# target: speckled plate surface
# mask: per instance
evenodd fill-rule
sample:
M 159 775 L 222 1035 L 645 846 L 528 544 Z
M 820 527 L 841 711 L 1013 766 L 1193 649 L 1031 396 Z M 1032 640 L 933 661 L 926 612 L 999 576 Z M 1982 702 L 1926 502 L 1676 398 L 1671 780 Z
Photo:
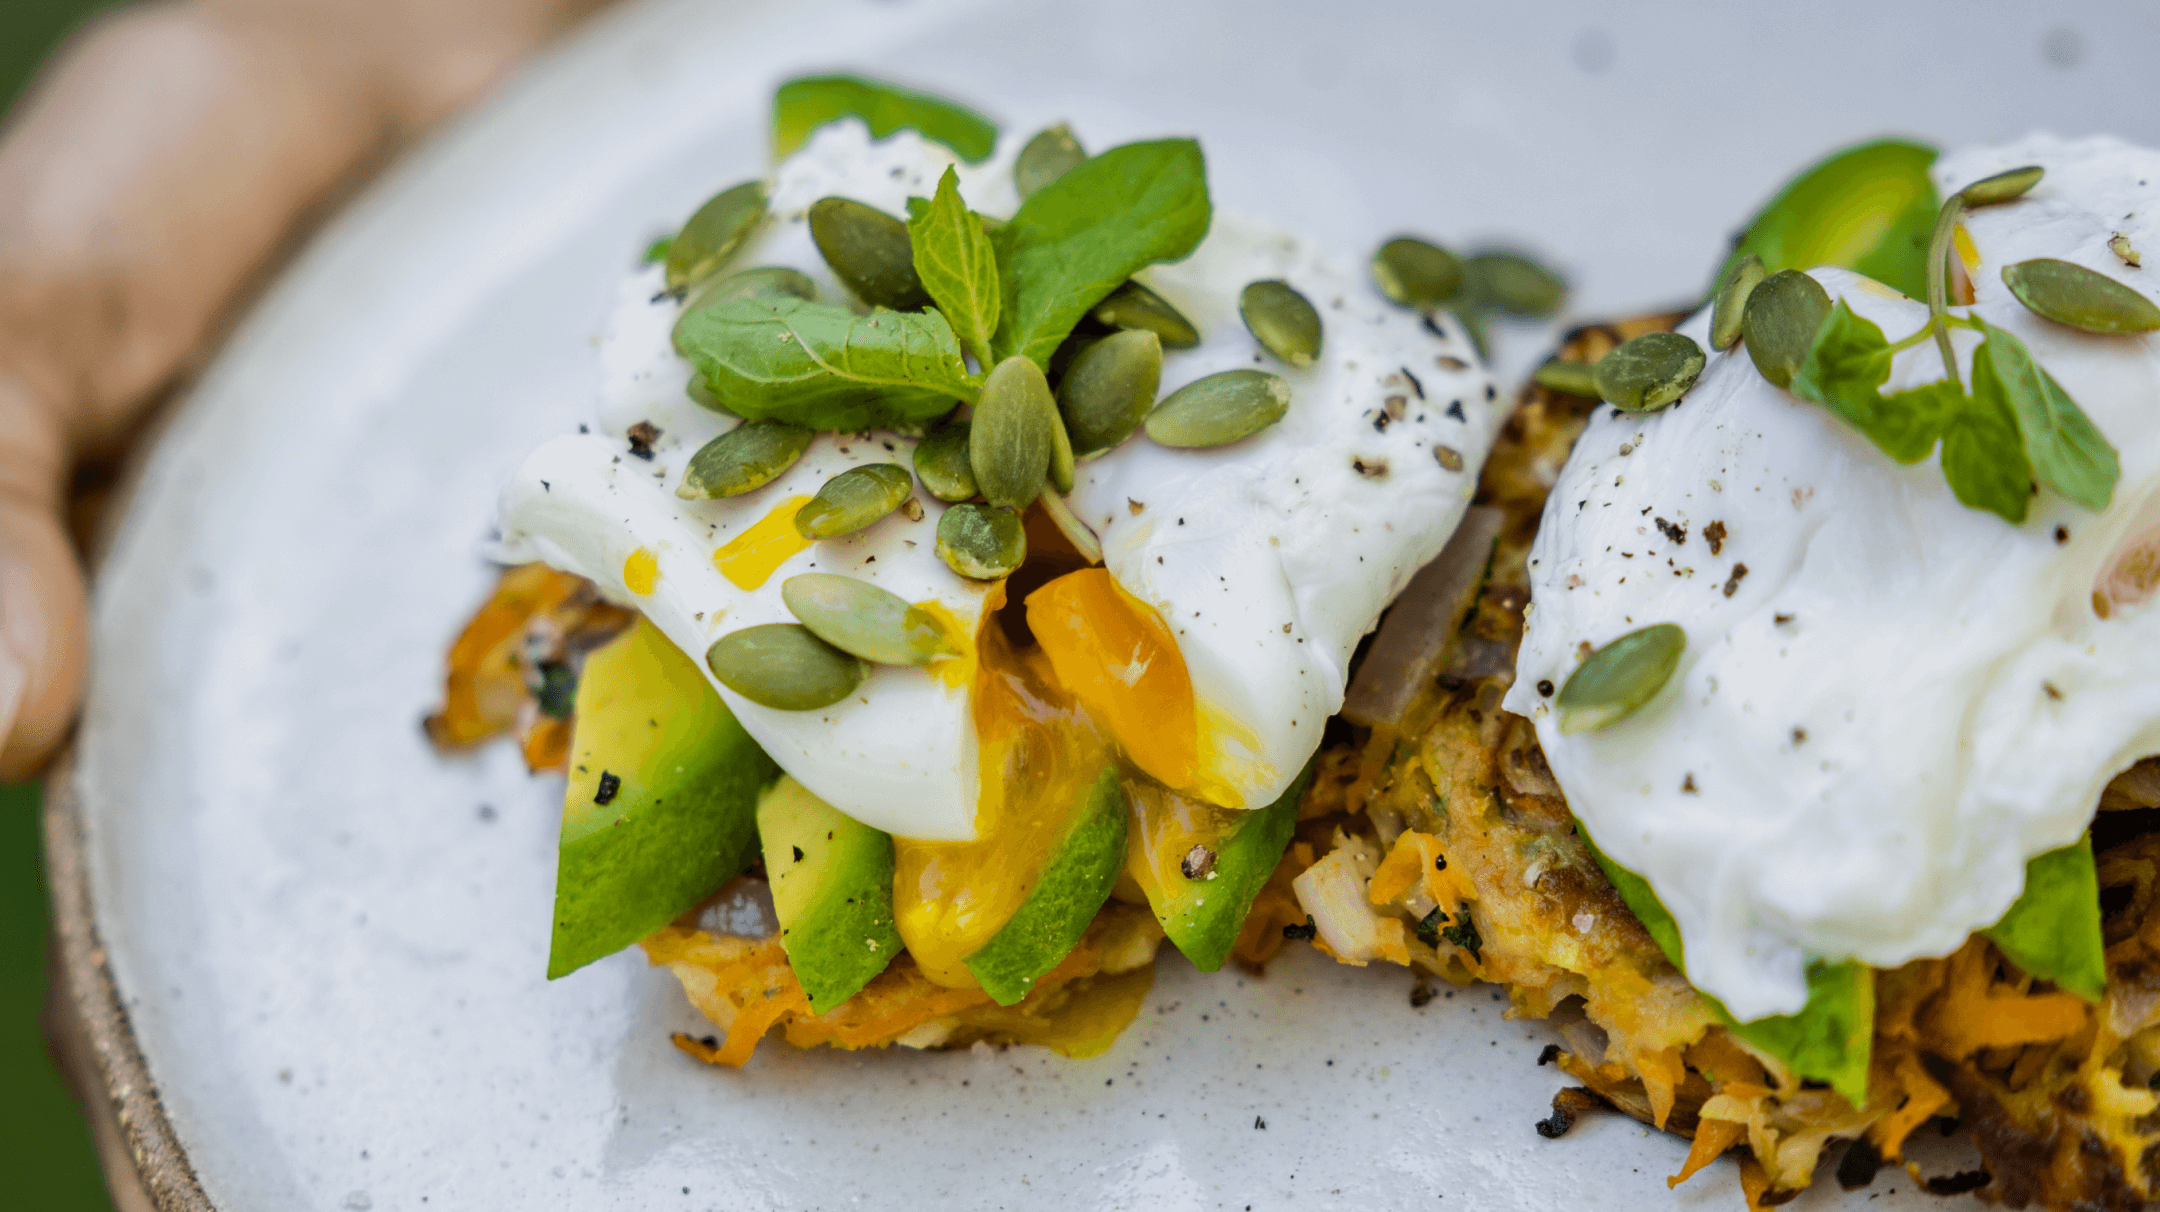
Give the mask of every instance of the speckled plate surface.
M 611 13 L 393 172 L 308 249 L 194 391 L 150 463 L 97 587 L 95 683 L 53 832 L 71 989 L 88 1006 L 109 1076 L 166 1206 L 268 1209 L 1378 1208 L 1739 1207 L 1729 1164 L 1667 1194 L 1683 1147 L 1615 1116 L 1587 1121 L 1557 1143 L 1532 1132 L 1560 1078 L 1533 1062 L 1547 1037 L 1479 988 L 1412 1008 L 1408 975 L 1291 957 L 1257 980 L 1201 976 L 1167 951 L 1147 1011 L 1106 1057 L 1074 1063 L 1042 1052 L 803 1054 L 770 1045 L 741 1073 L 703 1068 L 668 1046 L 669 1031 L 700 1027 L 668 977 L 623 954 L 550 985 L 542 979 L 560 784 L 526 777 L 508 746 L 446 761 L 420 737 L 445 646 L 492 576 L 479 557 L 497 487 L 528 447 L 591 413 L 592 336 L 636 250 L 716 187 L 762 165 L 770 88 L 800 70 L 852 67 L 961 95 L 1015 127 L 1068 117 L 1093 145 L 1171 131 L 1203 136 L 1217 199 L 1360 251 L 1402 227 L 1458 242 L 1517 232 L 1571 269 L 1581 316 L 1666 305 L 1699 291 L 1734 225 L 1788 172 L 1831 145 L 1890 130 L 1970 141 L 2041 127 L 2160 140 L 2147 61 L 2160 13 L 2149 5 L 1673 4 L 1631 12 L 1593 3 L 1530 5 L 777 0 L 719 5 L 679 0 Z M 1844 1196 L 1827 1175 L 1801 1208 L 1927 1201 L 1889 1179 Z M 1527 363 L 1535 340 L 1520 333 L 1506 361 Z

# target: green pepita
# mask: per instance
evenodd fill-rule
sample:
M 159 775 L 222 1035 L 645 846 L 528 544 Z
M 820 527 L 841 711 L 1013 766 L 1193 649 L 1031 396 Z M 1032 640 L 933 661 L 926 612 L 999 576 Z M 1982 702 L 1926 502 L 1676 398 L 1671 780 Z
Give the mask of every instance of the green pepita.
M 2044 169 L 2039 166 L 2025 166 L 1993 175 L 1965 187 L 1959 194 L 1960 202 L 1967 207 L 1980 207 L 2010 201 L 2022 196 L 2034 187 L 2044 177 Z
M 1181 313 L 1158 294 L 1137 281 L 1127 281 L 1096 306 L 1091 314 L 1100 323 L 1117 329 L 1142 329 L 1156 333 L 1164 347 L 1172 349 L 1189 349 L 1198 345 L 1200 337 L 1196 327 Z
M 1053 404 L 1053 424 L 1049 427 L 1051 436 L 1051 455 L 1047 472 L 1048 482 L 1055 495 L 1071 494 L 1075 483 L 1076 459 L 1069 433 L 1061 418 L 1055 413 Z
M 685 499 L 710 499 L 736 496 L 759 488 L 781 475 L 800 458 L 816 435 L 807 427 L 776 420 L 751 420 L 704 444 L 691 459 L 676 495 Z
M 977 495 L 978 488 L 970 462 L 969 448 L 971 427 L 968 422 L 958 420 L 928 434 L 915 448 L 913 459 L 916 473 L 927 490 L 940 501 L 951 502 L 965 501 Z
M 1463 265 L 1468 294 L 1485 306 L 1504 314 L 1527 319 L 1541 319 L 1556 313 L 1566 301 L 1567 285 L 1558 274 L 1531 258 L 1508 251 L 1489 251 L 1471 256 Z
M 965 503 L 950 507 L 939 521 L 936 550 L 940 558 L 959 575 L 978 580 L 995 580 L 1008 575 L 1022 564 L 1028 551 L 1021 515 L 1009 509 L 974 503 Z
M 1291 397 L 1290 385 L 1279 376 L 1259 370 L 1241 369 L 1217 373 L 1189 383 L 1164 399 L 1146 418 L 1145 427 L 1149 437 L 1161 445 L 1182 448 L 1219 447 L 1252 435 L 1279 421 L 1287 412 Z
M 1710 332 L 1711 348 L 1720 351 L 1729 349 L 1740 341 L 1747 300 L 1752 293 L 1766 278 L 1766 269 L 1760 257 L 1750 253 L 1735 263 L 1731 272 L 1718 289 L 1713 305 Z
M 811 234 L 826 262 L 845 286 L 866 304 L 901 310 L 919 309 L 929 303 L 929 297 L 915 269 L 911 239 L 905 222 L 872 207 L 848 198 L 827 197 L 813 204 L 807 213 Z
M 1373 257 L 1372 272 L 1376 283 L 1384 295 L 1398 304 L 1421 311 L 1428 311 L 1445 306 L 1462 294 L 1465 276 L 1462 263 L 1454 254 L 1429 242 L 1411 237 L 1398 237 L 1383 244 Z
M 1661 623 L 1627 633 L 1593 652 L 1566 680 L 1554 701 L 1562 734 L 1603 729 L 1627 717 L 1654 698 L 1676 671 L 1687 644 L 1685 631 L 1677 624 Z
M 863 660 L 890 665 L 922 665 L 940 657 L 958 654 L 943 625 L 934 616 L 890 592 L 864 580 L 836 574 L 810 573 L 791 577 L 782 583 L 782 600 L 797 619 L 818 638 Z
M 1754 364 L 1763 377 L 1777 387 L 1786 389 L 1806 358 L 1831 310 L 1832 302 L 1823 287 L 1802 270 L 1782 270 L 1765 278 L 1750 294 L 1742 316 L 1741 333 Z
M 2081 265 L 2060 259 L 2040 258 L 2005 266 L 2000 273 L 2012 292 L 2028 309 L 2049 320 L 2088 332 L 2104 334 L 2141 333 L 2160 330 L 2160 307 L 2144 294 L 2105 275 Z
M 1552 361 L 1539 366 L 1533 375 L 1533 380 L 1542 387 L 1564 394 L 1592 400 L 1600 398 L 1594 377 L 1594 363 Z
M 1043 487 L 1054 453 L 1054 431 L 1062 425 L 1044 373 L 1030 359 L 1016 354 L 997 364 L 986 379 L 974 408 L 969 443 L 970 465 L 980 492 L 991 505 L 1022 509 L 1033 502 Z
M 1160 383 L 1163 347 L 1158 334 L 1142 328 L 1118 332 L 1087 347 L 1073 360 L 1059 384 L 1057 398 L 1074 451 L 1082 456 L 1114 448 L 1142 424 L 1153 405 Z
M 709 647 L 705 659 L 714 676 L 725 686 L 753 702 L 775 710 L 808 711 L 830 706 L 851 696 L 868 674 L 862 661 L 818 638 L 806 627 L 795 624 L 764 624 L 741 629 L 722 636 Z
M 852 468 L 828 479 L 815 496 L 797 511 L 793 522 L 798 533 L 808 539 L 828 539 L 848 535 L 869 527 L 894 512 L 910 496 L 915 481 L 908 470 L 895 463 L 873 463 Z
M 1037 133 L 1024 145 L 1015 162 L 1014 177 L 1018 193 L 1023 200 L 1086 161 L 1087 155 L 1067 126 L 1060 123 Z
M 1287 283 L 1279 280 L 1263 280 L 1246 285 L 1240 297 L 1240 315 L 1255 338 L 1271 353 L 1294 367 L 1310 366 L 1320 353 L 1322 341 L 1322 324 L 1320 316 L 1307 299 Z
M 1660 332 L 1641 335 L 1618 346 L 1595 364 L 1592 377 L 1599 397 L 1625 412 L 1654 412 L 1682 398 L 1698 378 L 1707 360 L 1701 348 L 1691 339 L 1677 333 Z
M 767 194 L 763 180 L 746 181 L 719 193 L 702 205 L 689 219 L 668 246 L 665 275 L 667 288 L 673 291 L 687 291 L 721 270 L 767 214 Z

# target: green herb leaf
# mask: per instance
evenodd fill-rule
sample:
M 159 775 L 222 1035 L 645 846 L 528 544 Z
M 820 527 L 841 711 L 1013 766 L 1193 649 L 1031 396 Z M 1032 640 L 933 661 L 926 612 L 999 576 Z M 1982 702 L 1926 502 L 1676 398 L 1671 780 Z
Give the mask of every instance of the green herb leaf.
M 1927 249 L 1939 202 L 1927 171 L 1938 155 L 1933 147 L 1899 140 L 1869 142 L 1834 154 L 1794 178 L 1748 225 L 1742 238 L 1711 282 L 1712 291 L 1727 278 L 1734 263 L 1750 254 L 1760 256 L 1768 272 L 1831 265 L 1852 269 L 1918 299 L 1925 296 Z
M 655 238 L 647 247 L 640 260 L 640 265 L 649 265 L 665 262 L 676 237 L 671 234 Z
M 839 75 L 799 78 L 782 84 L 775 95 L 773 114 L 774 159 L 782 159 L 802 147 L 817 128 L 848 116 L 863 118 L 874 139 L 881 139 L 902 128 L 915 129 L 927 138 L 946 145 L 968 162 L 979 163 L 990 156 L 997 137 L 997 127 L 979 113 L 937 96 L 855 76 Z
M 1192 139 L 1175 139 L 1124 145 L 1087 160 L 1028 197 L 1014 217 L 991 237 L 1003 275 L 1003 303 L 995 339 L 995 357 L 1025 355 L 1042 367 L 1080 318 L 1141 267 L 1188 256 L 1207 233 L 1212 213 L 1201 150 Z
M 674 334 L 677 350 L 695 365 L 710 389 L 728 410 L 749 419 L 776 418 L 822 430 L 856 431 L 937 417 L 975 395 L 978 381 L 967 373 L 953 329 L 939 312 L 905 313 L 880 309 L 861 317 L 841 306 L 815 303 L 790 296 L 765 296 L 733 300 L 687 314 Z
M 2116 451 L 2060 385 L 2034 359 L 2028 349 L 2014 334 L 1979 320 L 1986 339 L 1974 355 L 1974 396 L 1994 395 L 2014 418 L 2034 479 L 2091 512 L 2107 508 L 2121 471 Z
M 1836 302 L 1790 387 L 1794 394 L 1818 403 L 1868 436 L 1882 451 L 1901 464 L 1917 463 L 1933 452 L 1950 415 L 1964 402 L 1955 384 L 1945 381 L 1885 397 L 1879 391 L 1890 373 L 1891 353 L 1880 327 L 1853 312 L 1842 299 Z
M 1002 301 L 995 253 L 979 216 L 970 211 L 960 197 L 956 171 L 948 166 L 938 186 L 935 197 L 918 216 L 911 202 L 909 227 L 915 270 L 933 300 L 980 366 L 990 367 L 990 340 L 995 330 Z
M 2024 522 L 2031 493 L 2031 473 L 2019 435 L 2017 420 L 1992 369 L 1991 360 L 1983 354 L 1974 359 L 1974 394 L 1960 399 L 1959 406 L 1944 425 L 1941 460 L 1944 475 L 1958 500 L 1968 507 L 1993 512 L 2015 525 Z
M 1873 971 L 1856 962 L 1832 964 L 1817 960 L 1808 967 L 1808 1000 L 1799 1013 L 1740 1023 L 1713 996 L 1697 991 L 1728 1028 L 1773 1055 L 1801 1077 L 1826 1081 L 1856 1107 L 1865 1105 L 1874 1013 Z M 1613 862 L 1598 848 L 1578 820 L 1577 833 L 1604 874 L 1673 965 L 1685 973 L 1684 950 L 1678 926 L 1645 879 Z
M 1983 932 L 2006 956 L 2032 976 L 2049 981 L 2096 1004 L 2104 998 L 2107 976 L 2096 865 L 2089 833 L 2074 844 L 2036 856 L 2028 862 L 2024 890 L 1999 923 Z

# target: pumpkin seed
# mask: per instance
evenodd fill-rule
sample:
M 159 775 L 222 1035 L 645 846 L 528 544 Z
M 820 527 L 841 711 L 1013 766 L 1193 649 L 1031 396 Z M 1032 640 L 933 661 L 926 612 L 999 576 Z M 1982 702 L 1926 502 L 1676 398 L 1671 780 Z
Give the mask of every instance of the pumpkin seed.
M 1087 155 L 1067 126 L 1061 123 L 1036 133 L 1022 149 L 1015 163 L 1014 178 L 1019 195 L 1023 200 L 1086 161 Z
M 676 495 L 685 499 L 707 499 L 731 497 L 757 489 L 781 475 L 801 457 L 815 436 L 815 430 L 771 418 L 746 422 L 706 443 L 692 456 Z
M 1751 253 L 1739 260 L 1717 292 L 1713 306 L 1710 333 L 1711 348 L 1720 351 L 1729 349 L 1739 341 L 1748 298 L 1767 276 L 1765 267 L 1760 257 Z
M 712 197 L 695 212 L 670 243 L 666 259 L 665 279 L 668 290 L 680 292 L 690 289 L 719 271 L 768 213 L 765 182 L 753 179 L 730 188 Z
M 1751 358 L 1764 378 L 1779 388 L 1786 388 L 1807 356 L 1832 307 L 1828 293 L 1806 273 L 1798 270 L 1783 270 L 1768 276 L 1750 292 L 1743 314 L 1741 332 Z
M 1076 459 L 1068 431 L 1052 402 L 1052 422 L 1049 427 L 1051 439 L 1051 454 L 1047 471 L 1048 482 L 1055 495 L 1071 494 L 1075 483 Z
M 936 550 L 940 558 L 959 575 L 978 580 L 995 580 L 1010 574 L 1022 564 L 1028 551 L 1021 515 L 1009 509 L 974 503 L 964 503 L 950 507 L 939 521 Z
M 1255 434 L 1280 420 L 1286 414 L 1291 398 L 1290 385 L 1279 376 L 1260 370 L 1242 369 L 1213 374 L 1188 384 L 1164 399 L 1145 419 L 1147 435 L 1159 444 L 1170 447 L 1193 448 L 1221 446 Z
M 1428 242 L 1411 237 L 1398 237 L 1383 244 L 1375 254 L 1372 263 L 1373 276 L 1381 292 L 1396 303 L 1421 311 L 1435 310 L 1453 301 L 1462 293 L 1465 275 L 1461 261 L 1452 253 Z
M 2141 254 L 2124 233 L 2117 232 L 2112 235 L 2106 245 L 2119 259 L 2132 268 L 2141 268 Z
M 1141 283 L 1129 280 L 1096 305 L 1091 315 L 1100 323 L 1117 329 L 1143 329 L 1156 333 L 1165 348 L 1188 349 L 1199 345 L 1200 336 L 1195 326 L 1162 297 Z
M 734 631 L 717 639 L 707 650 L 706 663 L 721 684 L 755 703 L 778 710 L 807 711 L 829 706 L 850 697 L 868 674 L 862 661 L 818 638 L 809 629 L 797 624 L 763 624 Z
M 1626 412 L 1654 412 L 1680 399 L 1692 387 L 1705 365 L 1705 354 L 1693 340 L 1674 332 L 1648 333 L 1625 342 L 1600 359 L 1592 371 L 1598 397 Z
M 1021 509 L 1033 502 L 1042 489 L 1053 455 L 1053 431 L 1062 425 L 1044 373 L 1028 357 L 1016 355 L 999 362 L 986 379 L 975 404 L 969 441 L 969 459 L 977 486 L 989 504 Z
M 1058 385 L 1057 400 L 1075 452 L 1084 456 L 1116 447 L 1140 426 L 1154 404 L 1161 377 L 1162 343 L 1158 334 L 1147 329 L 1129 329 L 1095 342 L 1075 357 Z
M 1318 313 L 1303 295 L 1282 280 L 1265 280 L 1248 284 L 1240 295 L 1240 315 L 1255 338 L 1271 353 L 1294 367 L 1310 366 L 1321 351 L 1322 323 Z
M 1507 251 L 1489 251 L 1469 257 L 1462 267 L 1468 293 L 1489 308 L 1513 316 L 1530 319 L 1542 319 L 1558 311 L 1566 300 L 1567 284 L 1558 274 L 1529 257 Z
M 930 299 L 914 267 L 911 240 L 905 222 L 865 204 L 841 197 L 827 197 L 813 204 L 807 212 L 811 234 L 825 260 L 845 286 L 867 305 L 911 311 L 927 305 Z
M 823 539 L 841 537 L 864 529 L 894 512 L 911 494 L 915 482 L 909 471 L 895 463 L 873 463 L 852 468 L 828 479 L 815 496 L 798 510 L 794 519 L 795 530 L 806 539 Z
M 1675 623 L 1660 623 L 1625 634 L 1592 653 L 1566 680 L 1554 701 L 1562 734 L 1603 729 L 1625 718 L 1653 699 L 1675 673 L 1687 644 L 1685 631 Z
M 2147 296 L 2103 274 L 2073 262 L 2042 257 L 2005 266 L 2001 276 L 2018 300 L 2041 317 L 2087 332 L 2108 334 L 2160 331 L 2160 308 Z
M 1980 207 L 2013 200 L 2023 195 L 2035 186 L 2044 176 L 2044 169 L 2039 166 L 2026 166 L 1993 175 L 1965 187 L 1958 195 L 1963 206 Z
M 940 501 L 955 502 L 967 500 L 977 495 L 978 488 L 970 463 L 970 424 L 964 421 L 956 421 L 932 432 L 916 446 L 913 458 L 916 474 L 930 493 Z
M 836 574 L 810 573 L 790 577 L 781 584 L 783 601 L 796 618 L 818 638 L 861 659 L 888 665 L 920 665 L 959 652 L 937 618 L 889 591 L 863 580 Z
M 1594 400 L 1600 398 L 1594 377 L 1594 363 L 1551 361 L 1538 367 L 1533 376 L 1533 381 L 1547 389 L 1568 395 Z

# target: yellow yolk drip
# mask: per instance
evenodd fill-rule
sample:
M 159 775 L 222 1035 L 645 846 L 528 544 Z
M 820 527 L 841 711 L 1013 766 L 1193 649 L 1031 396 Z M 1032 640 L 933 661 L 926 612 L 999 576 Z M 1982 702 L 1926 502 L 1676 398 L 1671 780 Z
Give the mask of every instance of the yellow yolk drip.
M 736 586 L 747 591 L 759 588 L 783 562 L 810 546 L 811 541 L 795 531 L 794 520 L 797 511 L 812 498 L 797 495 L 784 501 L 764 517 L 716 551 L 713 558 L 718 570 Z
M 1199 772 L 1198 715 L 1188 670 L 1169 630 L 1157 614 L 1120 587 L 1105 569 L 1091 568 L 1061 576 L 1033 592 L 1026 601 L 1028 623 L 1060 681 L 1112 733 L 1129 761 L 1163 784 L 1178 790 L 1192 787 Z
M 976 842 L 950 843 L 895 838 L 894 912 L 899 933 L 924 974 L 939 984 L 963 988 L 979 983 L 963 962 L 990 941 L 1026 900 L 1111 756 L 1108 745 L 1070 694 L 1060 688 L 1042 651 L 1015 652 L 993 616 L 1003 589 L 990 600 L 976 644 L 976 666 L 971 709 L 977 738 L 980 778 Z
M 636 595 L 647 596 L 653 592 L 660 575 L 656 555 L 647 548 L 641 547 L 631 553 L 625 560 L 622 571 L 624 586 Z
M 1128 779 L 1124 785 L 1129 811 L 1125 870 L 1153 902 L 1162 900 L 1166 891 L 1180 888 L 1189 882 L 1180 867 L 1195 845 L 1214 847 L 1246 816 L 1244 810 L 1223 808 L 1173 792 L 1143 781 Z
M 944 628 L 947 639 L 960 650 L 958 656 L 938 658 L 925 667 L 948 691 L 966 688 L 972 684 L 977 666 L 975 646 L 961 620 L 945 605 L 933 598 L 911 604 L 934 619 Z M 993 611 L 985 610 L 985 620 Z

